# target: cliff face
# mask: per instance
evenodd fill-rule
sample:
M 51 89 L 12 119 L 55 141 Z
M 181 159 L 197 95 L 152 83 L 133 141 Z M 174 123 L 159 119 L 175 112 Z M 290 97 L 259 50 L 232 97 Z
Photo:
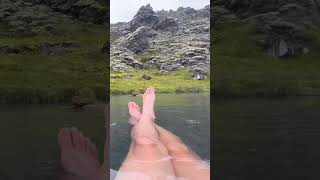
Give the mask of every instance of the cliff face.
M 210 57 L 209 55 L 210 35 L 209 31 L 210 25 L 210 10 L 209 6 L 199 10 L 188 8 L 179 8 L 175 11 L 159 11 L 155 12 L 149 4 L 145 6 L 142 6 L 131 21 L 126 23 L 121 23 L 111 24 L 111 57 L 110 62 L 112 71 L 127 71 L 132 68 L 137 69 L 156 68 L 162 73 L 166 73 L 175 71 L 179 69 L 188 69 L 196 79 L 205 79 L 209 72 Z
M 320 31 L 320 0 L 219 0 L 213 2 L 212 19 L 213 24 L 218 25 L 222 23 L 235 22 L 246 24 L 256 27 L 257 32 L 260 36 L 256 40 L 259 46 L 270 55 L 278 57 L 298 56 L 304 54 L 306 54 L 313 50 L 314 46 L 318 40 L 318 34 Z

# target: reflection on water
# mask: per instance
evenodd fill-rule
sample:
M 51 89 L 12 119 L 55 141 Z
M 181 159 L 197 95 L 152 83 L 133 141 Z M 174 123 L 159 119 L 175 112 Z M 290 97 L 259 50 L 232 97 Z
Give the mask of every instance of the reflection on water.
M 158 94 L 156 101 L 156 108 L 157 123 L 178 135 L 186 144 L 205 160 L 210 160 L 210 119 L 209 115 L 210 107 L 210 102 L 209 95 L 201 94 Z M 111 168 L 115 169 L 119 168 L 127 153 L 131 140 L 129 134 L 131 128 L 128 122 L 128 114 L 127 103 L 131 101 L 135 101 L 142 107 L 142 97 L 122 96 L 111 96 L 111 101 L 110 105 L 111 113 L 111 145 L 110 149 L 111 155 Z
M 57 143 L 57 135 L 59 128 L 66 127 L 76 126 L 98 146 L 100 154 L 100 159 L 102 159 L 105 134 L 104 123 L 104 116 L 103 114 L 104 104 L 99 104 L 94 106 L 89 106 L 82 110 L 75 110 L 67 106 L 55 105 L 0 105 L 1 124 L 0 129 L 0 180 L 7 180 L 29 179 L 38 180 L 57 180 L 61 173 L 61 169 L 59 159 L 59 155 Z
M 280 99 L 248 99 L 226 100 L 214 100 L 212 108 L 213 114 L 214 160 L 215 170 L 219 179 L 234 180 L 284 180 L 291 179 L 316 180 L 320 179 L 320 173 L 318 172 L 320 168 L 320 97 L 296 97 L 298 98 Z

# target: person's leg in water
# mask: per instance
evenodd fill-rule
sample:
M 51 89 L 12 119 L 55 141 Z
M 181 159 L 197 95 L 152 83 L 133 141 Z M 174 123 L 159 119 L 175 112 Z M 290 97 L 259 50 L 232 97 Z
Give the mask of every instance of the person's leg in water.
M 193 180 L 204 179 L 202 180 L 210 179 L 210 166 L 205 163 L 191 150 L 181 141 L 179 137 L 178 137 L 169 131 L 165 129 L 160 126 L 155 124 L 156 128 L 159 133 L 160 141 L 164 144 L 167 149 L 169 154 L 172 158 L 172 163 L 177 177 L 181 177 Z M 139 121 L 142 115 L 141 114 L 139 106 L 133 102 L 130 102 L 128 105 L 130 118 L 129 121 L 130 124 L 135 126 Z
M 59 131 L 58 137 L 58 144 L 60 148 L 60 152 L 61 160 L 62 165 L 67 174 L 64 175 L 63 179 L 91 180 L 92 179 L 105 179 L 106 177 L 100 167 L 100 164 L 98 158 L 98 153 L 96 147 L 88 138 L 84 137 L 78 129 L 74 128 L 64 128 Z
M 147 180 L 151 179 L 160 180 L 170 180 L 175 178 L 174 170 L 171 163 L 170 158 L 166 149 L 159 139 L 159 135 L 154 125 L 153 120 L 153 109 L 155 98 L 154 87 L 149 87 L 145 92 L 143 96 L 143 102 L 144 104 L 141 117 L 139 121 L 135 125 L 132 130 L 131 137 L 132 135 L 132 142 L 130 146 L 128 154 L 125 160 L 119 170 L 116 180 L 126 180 L 130 179 L 135 180 Z

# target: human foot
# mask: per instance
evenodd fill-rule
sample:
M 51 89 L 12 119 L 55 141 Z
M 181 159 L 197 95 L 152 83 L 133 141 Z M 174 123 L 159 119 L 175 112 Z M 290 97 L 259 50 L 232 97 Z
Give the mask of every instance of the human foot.
M 131 135 L 133 139 L 135 139 L 137 143 L 138 142 L 146 144 L 151 144 L 155 143 L 159 140 L 159 136 L 158 133 L 155 128 L 154 123 L 153 121 L 155 117 L 154 112 L 155 92 L 155 91 L 154 87 L 150 86 L 152 87 L 147 88 L 143 96 L 143 108 L 141 116 L 139 120 L 136 120 L 134 128 L 132 130 Z M 135 115 L 137 118 L 139 114 L 139 110 L 138 112 L 136 107 L 135 110 L 133 108 Z M 136 140 L 135 137 L 139 137 L 140 138 L 136 138 Z M 137 107 L 139 106 L 134 106 Z
M 155 119 L 154 106 L 155 101 L 156 97 L 155 92 L 155 88 L 152 86 L 150 86 L 145 92 L 143 96 L 143 105 L 142 116 L 147 116 L 148 118 Z
M 134 125 L 140 120 L 141 116 L 141 111 L 139 106 L 134 102 L 129 102 L 128 105 L 130 119 L 129 117 L 129 124 Z
M 84 137 L 80 131 L 75 128 L 64 128 L 59 132 L 58 139 L 58 143 L 60 148 L 61 156 L 61 162 L 63 167 L 67 172 L 79 177 L 88 178 L 93 178 L 97 179 L 99 175 L 100 171 L 100 165 L 98 159 L 98 154 L 96 148 L 89 139 Z

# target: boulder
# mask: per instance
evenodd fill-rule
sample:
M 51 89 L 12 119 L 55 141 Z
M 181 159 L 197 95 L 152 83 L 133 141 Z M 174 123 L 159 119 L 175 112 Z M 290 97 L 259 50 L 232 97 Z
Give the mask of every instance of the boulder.
M 192 72 L 192 78 L 196 80 L 203 80 L 207 78 L 208 74 L 205 70 L 198 68 L 191 70 Z
M 57 54 L 62 53 L 69 49 L 75 48 L 79 48 L 81 46 L 77 43 L 71 42 L 62 42 L 58 43 L 43 43 L 39 45 L 38 46 L 40 53 L 47 55 Z
M 149 76 L 144 74 L 141 78 L 143 80 L 150 80 L 153 79 Z
M 155 28 L 155 29 L 160 30 L 166 30 L 176 27 L 178 27 L 178 25 L 174 18 L 170 17 L 167 17 L 165 18 L 158 23 Z
M 29 46 L 10 46 L 4 45 L 6 46 L 0 46 L 0 54 L 17 54 L 24 53 L 33 52 L 37 50 L 33 47 Z
M 133 32 L 123 37 L 122 42 L 121 41 L 120 45 L 126 48 L 135 53 L 140 53 L 147 49 L 149 46 L 148 37 L 145 35 L 148 33 L 146 33 L 149 29 L 143 26 L 139 28 Z

